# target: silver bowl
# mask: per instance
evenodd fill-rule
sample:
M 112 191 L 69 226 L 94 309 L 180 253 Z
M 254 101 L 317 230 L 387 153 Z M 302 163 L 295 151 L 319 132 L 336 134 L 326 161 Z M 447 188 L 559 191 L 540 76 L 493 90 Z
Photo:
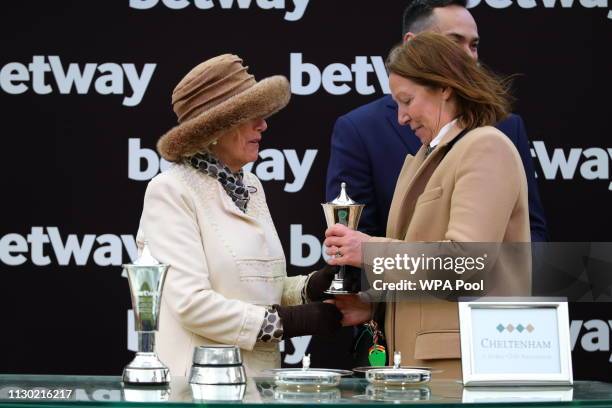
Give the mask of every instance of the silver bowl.
M 235 346 L 217 345 L 219 346 L 201 346 L 195 347 L 193 355 L 193 365 L 206 366 L 231 365 L 242 365 L 242 356 L 239 348 Z
M 246 384 L 246 373 L 243 366 L 200 366 L 194 365 L 191 369 L 189 380 L 189 384 L 210 385 L 227 385 Z
M 195 348 L 193 358 L 193 364 L 188 381 L 192 384 L 205 385 L 233 385 L 246 383 L 246 373 L 242 363 L 242 359 L 240 349 L 234 346 L 199 346 Z

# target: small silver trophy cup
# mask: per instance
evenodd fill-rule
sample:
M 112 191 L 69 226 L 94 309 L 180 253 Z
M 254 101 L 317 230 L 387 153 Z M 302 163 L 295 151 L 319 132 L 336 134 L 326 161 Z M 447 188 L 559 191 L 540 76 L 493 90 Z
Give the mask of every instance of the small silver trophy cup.
M 134 359 L 125 368 L 123 372 L 123 383 L 128 384 L 166 384 L 170 382 L 170 375 L 169 370 L 159 359 L 154 351 L 155 339 L 155 333 L 158 329 L 161 296 L 164 282 L 169 265 L 159 263 L 151 254 L 145 241 L 145 243 L 141 256 L 134 264 L 126 264 L 122 266 L 127 274 L 135 318 L 135 328 L 138 334 L 138 350 Z
M 324 214 L 328 228 L 337 223 L 344 225 L 353 230 L 357 228 L 364 205 L 355 202 L 346 194 L 346 183 L 342 181 L 340 195 L 332 201 L 327 203 L 322 203 Z M 330 294 L 347 294 L 354 293 L 349 283 L 345 279 L 345 266 L 341 266 L 335 275 L 330 287 L 325 293 Z

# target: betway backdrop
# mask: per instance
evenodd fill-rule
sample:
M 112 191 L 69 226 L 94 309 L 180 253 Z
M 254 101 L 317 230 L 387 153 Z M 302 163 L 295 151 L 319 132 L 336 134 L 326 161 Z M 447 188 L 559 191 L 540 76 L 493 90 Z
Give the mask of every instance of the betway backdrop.
M 290 79 L 293 98 L 287 109 L 270 119 L 258 162 L 250 168 L 264 183 L 271 211 L 285 249 L 290 274 L 306 273 L 323 264 L 321 243 L 325 225 L 321 209 L 332 128 L 336 117 L 389 91 L 383 62 L 389 49 L 400 40 L 403 1 L 341 0 L 146 0 L 42 1 L 2 1 L 0 35 L 0 99 L 4 158 L 0 161 L 3 205 L 0 214 L 1 317 L 0 373 L 34 373 L 119 374 L 135 347 L 129 312 L 131 307 L 127 282 L 121 275 L 121 264 L 136 258 L 135 236 L 147 182 L 168 165 L 154 150 L 156 139 L 177 121 L 170 107 L 171 90 L 189 69 L 205 59 L 225 52 L 242 56 L 257 78 L 283 73 Z M 522 74 L 515 80 L 516 112 L 524 118 L 532 145 L 532 153 L 552 241 L 610 241 L 612 184 L 610 169 L 612 150 L 609 134 L 612 13 L 607 0 L 475 0 L 470 4 L 482 37 L 480 56 L 485 63 L 501 74 Z M 612 309 L 605 304 L 571 304 L 571 334 L 576 378 L 612 379 L 610 340 Z M 317 366 L 350 367 L 351 332 L 333 339 L 298 338 L 283 345 L 285 365 L 296 364 L 309 349 Z

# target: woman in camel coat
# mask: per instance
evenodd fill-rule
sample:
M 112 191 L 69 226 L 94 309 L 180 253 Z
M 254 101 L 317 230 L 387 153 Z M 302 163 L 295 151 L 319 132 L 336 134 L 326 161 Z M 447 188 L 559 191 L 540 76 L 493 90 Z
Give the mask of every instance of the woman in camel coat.
M 466 242 L 493 243 L 524 243 L 530 240 L 526 176 L 518 153 L 508 138 L 492 126 L 509 113 L 508 95 L 503 85 L 454 43 L 440 34 L 423 32 L 391 51 L 387 64 L 392 95 L 398 106 L 398 121 L 402 125 L 411 127 L 423 145 L 416 155 L 407 157 L 397 182 L 388 220 L 386 237 L 374 237 L 336 225 L 326 231 L 327 254 L 335 255 L 329 264 L 361 266 L 362 242 L 448 242 L 448 247 Z M 385 330 L 389 350 L 401 350 L 404 364 L 428 366 L 444 370 L 436 377 L 461 378 L 459 330 L 457 305 L 449 302 L 390 301 L 386 305 Z M 530 287 L 529 251 L 514 253 L 501 251 L 494 261 L 486 284 L 493 288 L 501 288 L 507 293 L 525 295 Z M 371 307 L 359 297 L 345 297 L 335 302 L 344 314 L 343 324 L 350 325 L 361 323 L 371 318 Z M 525 267 L 516 268 L 517 263 Z

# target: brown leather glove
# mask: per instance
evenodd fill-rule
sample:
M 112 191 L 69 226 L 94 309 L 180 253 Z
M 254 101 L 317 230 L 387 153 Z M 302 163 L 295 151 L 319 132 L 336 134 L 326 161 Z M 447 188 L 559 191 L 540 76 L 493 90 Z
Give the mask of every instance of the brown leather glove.
M 326 266 L 312 274 L 308 281 L 308 284 L 306 290 L 306 294 L 309 300 L 314 301 L 318 301 L 333 298 L 333 296 L 324 293 L 330 286 L 335 274 L 338 270 L 339 266 L 326 265 Z
M 317 302 L 294 306 L 286 306 L 274 305 L 282 322 L 284 332 L 283 339 L 306 335 L 318 335 L 329 336 L 335 333 L 341 326 L 340 322 L 342 318 L 341 312 L 332 304 Z

